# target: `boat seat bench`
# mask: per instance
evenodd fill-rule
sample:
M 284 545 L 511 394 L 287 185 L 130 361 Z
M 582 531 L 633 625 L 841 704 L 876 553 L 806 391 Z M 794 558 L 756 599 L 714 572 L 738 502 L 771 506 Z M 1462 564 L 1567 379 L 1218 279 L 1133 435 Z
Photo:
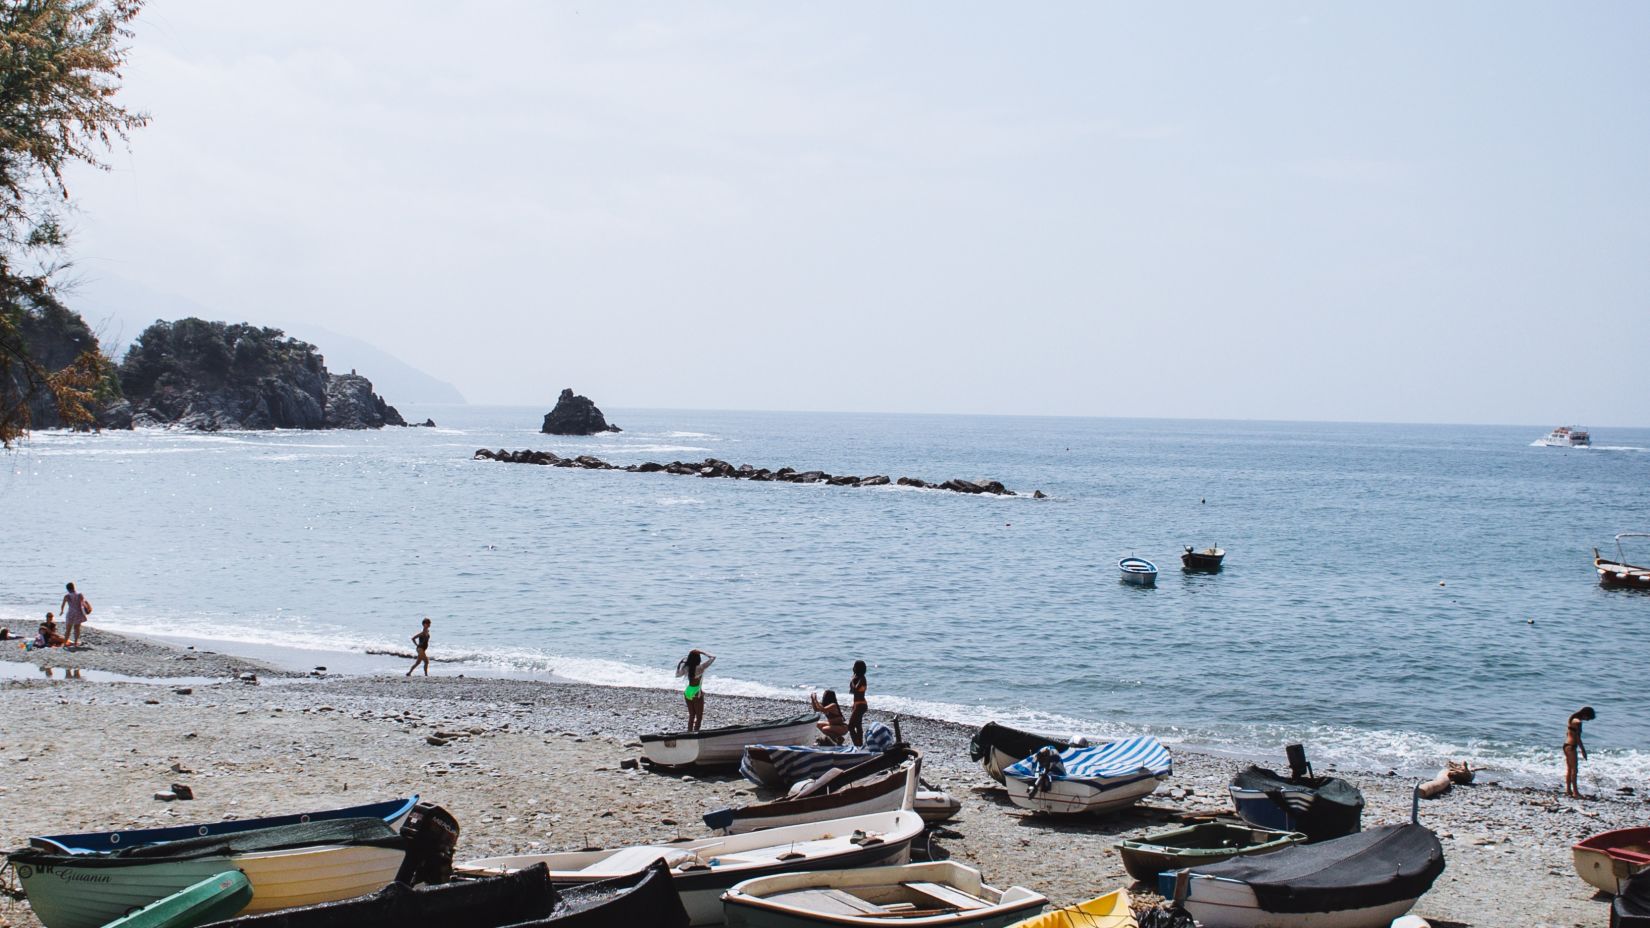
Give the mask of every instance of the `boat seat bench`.
M 906 882 L 901 885 L 910 890 L 938 901 L 947 907 L 962 910 L 972 910 L 986 907 L 987 903 L 945 885 L 929 882 Z

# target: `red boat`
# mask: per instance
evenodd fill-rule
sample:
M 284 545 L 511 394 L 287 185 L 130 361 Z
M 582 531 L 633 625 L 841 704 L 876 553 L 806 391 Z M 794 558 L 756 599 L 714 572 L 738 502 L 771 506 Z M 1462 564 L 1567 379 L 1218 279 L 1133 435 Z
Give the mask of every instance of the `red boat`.
M 1650 538 L 1650 533 L 1627 532 L 1615 535 L 1618 552 L 1618 559 L 1614 561 L 1602 558 L 1597 548 L 1594 549 L 1594 564 L 1599 576 L 1600 585 L 1609 588 L 1624 588 L 1650 590 L 1650 567 L 1637 566 L 1626 563 L 1621 544 L 1621 539 L 1630 537 Z
M 1636 827 L 1609 831 L 1588 837 L 1573 846 L 1573 863 L 1578 874 L 1591 885 L 1608 893 L 1617 893 L 1622 882 L 1637 873 L 1650 869 L 1650 827 Z

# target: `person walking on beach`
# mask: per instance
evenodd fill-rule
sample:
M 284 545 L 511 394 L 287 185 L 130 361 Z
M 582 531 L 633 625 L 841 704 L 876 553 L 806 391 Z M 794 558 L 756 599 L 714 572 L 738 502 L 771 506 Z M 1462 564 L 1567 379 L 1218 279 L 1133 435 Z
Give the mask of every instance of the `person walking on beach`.
M 410 638 L 417 648 L 415 659 L 405 676 L 410 677 L 413 671 L 423 664 L 425 677 L 429 675 L 429 660 L 427 653 L 430 638 L 431 618 L 425 617 L 422 622 L 422 630 Z
M 864 747 L 863 719 L 868 707 L 866 692 L 868 684 L 866 676 L 867 666 L 863 660 L 855 660 L 852 669 L 852 676 L 848 688 L 853 700 L 847 727 L 849 736 L 856 747 Z
M 1587 752 L 1582 739 L 1583 723 L 1596 718 L 1595 710 L 1588 705 L 1570 716 L 1567 725 L 1566 739 L 1563 748 L 1566 764 L 1565 787 L 1565 796 L 1572 798 L 1584 798 L 1578 790 L 1578 776 L 1579 758 L 1583 759 L 1587 758 Z
M 704 712 L 703 676 L 716 658 L 710 653 L 697 649 L 692 649 L 684 659 L 678 663 L 675 676 L 680 678 L 685 677 L 687 682 L 683 693 L 688 713 L 688 732 L 700 731 Z
M 81 644 L 81 628 L 91 610 L 91 605 L 81 593 L 77 592 L 73 582 L 67 582 L 66 592 L 60 605 L 60 611 L 63 617 L 66 646 L 77 647 Z
M 822 698 L 817 694 L 810 694 L 810 701 L 814 711 L 824 714 L 825 718 L 816 725 L 827 740 L 834 745 L 842 745 L 844 736 L 849 730 L 845 721 L 834 690 L 827 689 Z

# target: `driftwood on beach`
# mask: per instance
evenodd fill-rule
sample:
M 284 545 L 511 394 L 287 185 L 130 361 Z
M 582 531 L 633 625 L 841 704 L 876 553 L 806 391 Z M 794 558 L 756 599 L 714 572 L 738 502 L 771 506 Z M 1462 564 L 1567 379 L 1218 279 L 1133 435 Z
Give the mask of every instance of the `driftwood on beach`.
M 743 479 L 759 482 L 824 483 L 828 485 L 862 487 L 892 485 L 944 490 L 968 494 L 1019 495 L 998 481 L 975 481 L 958 478 L 934 483 L 911 477 L 836 475 L 817 470 L 799 471 L 788 466 L 773 470 L 743 464 L 738 466 L 713 458 L 698 462 L 674 461 L 668 464 L 652 462 L 622 466 L 614 465 L 589 455 L 562 457 L 548 451 L 490 449 L 482 448 L 474 452 L 473 459 L 595 470 L 621 470 L 640 473 L 666 473 L 675 475 Z M 1040 490 L 1030 494 L 1036 499 L 1046 498 Z

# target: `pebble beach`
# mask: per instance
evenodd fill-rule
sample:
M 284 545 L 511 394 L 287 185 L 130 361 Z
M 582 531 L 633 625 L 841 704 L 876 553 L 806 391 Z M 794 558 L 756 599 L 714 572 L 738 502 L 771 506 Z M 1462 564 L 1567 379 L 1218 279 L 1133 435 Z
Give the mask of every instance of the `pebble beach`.
M 639 755 L 638 734 L 681 727 L 680 701 L 671 692 L 548 681 L 384 674 L 336 675 L 98 631 L 87 648 L 72 652 L 0 647 L 5 663 L 1 686 L 0 843 L 17 848 L 32 834 L 177 824 L 345 805 L 417 793 L 452 810 L 462 825 L 458 858 L 658 841 L 701 834 L 704 811 L 763 798 L 735 773 L 671 774 L 623 766 Z M 923 852 L 977 866 L 994 885 L 1025 885 L 1065 905 L 1130 883 L 1113 848 L 1118 840 L 1165 827 L 1177 812 L 1229 809 L 1225 783 L 1249 760 L 1174 746 L 1175 774 L 1140 809 L 1108 818 L 1056 819 L 1025 814 L 967 756 L 970 728 L 907 715 L 898 719 L 905 739 L 924 752 L 924 778 L 963 802 L 960 816 L 930 831 Z M 1421 820 L 1442 837 L 1448 869 L 1415 910 L 1436 925 L 1596 926 L 1607 920 L 1607 903 L 1571 871 L 1570 844 L 1600 830 L 1641 824 L 1650 814 L 1646 799 L 1622 792 L 1581 802 L 1560 797 L 1556 775 L 1552 790 L 1465 785 L 1421 805 Z M 1407 820 L 1413 781 L 1375 771 L 1341 770 L 1367 796 L 1366 826 Z M 711 688 L 706 725 L 734 724 L 796 711 L 794 702 L 717 696 Z M 0 899 L 0 926 L 37 926 L 25 901 Z M 156 799 L 175 782 L 191 787 L 192 802 Z

